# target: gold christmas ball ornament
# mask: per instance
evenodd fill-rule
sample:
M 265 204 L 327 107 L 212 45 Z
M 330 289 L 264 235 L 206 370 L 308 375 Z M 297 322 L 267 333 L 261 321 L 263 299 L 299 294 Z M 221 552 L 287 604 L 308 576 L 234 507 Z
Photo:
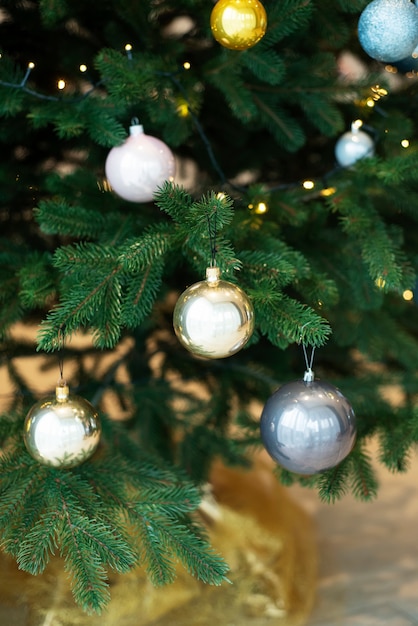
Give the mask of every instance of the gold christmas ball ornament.
M 241 288 L 234 284 L 220 279 L 220 270 L 216 267 L 209 267 L 206 272 L 206 280 L 193 284 L 183 292 L 176 304 L 173 317 L 174 330 L 179 340 L 185 348 L 196 355 L 211 358 L 222 358 L 230 356 L 237 352 L 247 343 L 251 336 L 254 328 L 254 312 L 250 300 Z
M 65 384 L 58 384 L 55 395 L 41 399 L 31 408 L 26 417 L 24 425 L 24 441 L 27 449 L 33 458 L 42 464 L 62 469 L 70 468 L 80 464 L 93 455 L 99 443 L 101 428 L 98 414 L 94 407 L 84 398 L 69 394 L 69 387 Z
M 220 44 L 227 48 L 234 50 L 244 50 L 252 47 L 259 42 L 266 32 L 267 24 L 267 15 L 264 7 L 259 0 L 219 0 L 214 7 L 211 14 L 210 23 L 213 36 Z

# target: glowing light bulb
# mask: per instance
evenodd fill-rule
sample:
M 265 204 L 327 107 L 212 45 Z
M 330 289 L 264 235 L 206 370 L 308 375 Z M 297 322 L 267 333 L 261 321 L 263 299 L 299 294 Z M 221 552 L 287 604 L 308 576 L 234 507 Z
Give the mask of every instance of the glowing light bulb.
M 65 80 L 61 79 L 57 81 L 57 86 L 59 90 L 63 90 L 66 86 L 66 84 Z
M 410 144 L 409 140 L 407 139 L 403 139 L 400 143 L 403 148 L 408 148 Z
M 314 188 L 315 186 L 315 185 L 314 181 L 310 180 L 305 180 L 302 184 L 302 185 L 305 189 L 310 190 Z
M 130 44 L 126 44 L 125 47 L 125 51 L 128 52 L 132 51 L 132 45 Z
M 383 88 L 378 84 L 370 88 L 374 95 L 375 96 L 373 96 L 375 100 L 377 100 L 384 96 L 388 95 L 388 91 L 384 88 Z
M 190 62 L 186 61 L 187 62 L 183 63 L 183 68 L 186 70 L 188 70 L 192 67 L 191 66 Z
M 263 214 L 267 212 L 268 211 L 268 207 L 267 206 L 264 202 L 260 202 L 256 205 L 255 210 L 255 212 L 258 214 Z
M 35 63 L 31 62 L 28 63 L 28 68 L 30 69 L 34 69 L 35 65 Z
M 81 64 L 79 68 L 80 72 L 84 73 L 85 72 L 87 71 L 87 66 L 85 64 Z
M 413 292 L 410 290 L 408 289 L 404 291 L 402 295 L 404 300 L 409 301 L 413 300 L 414 296 Z
M 176 110 L 180 118 L 181 117 L 186 117 L 189 115 L 189 111 L 188 104 L 185 102 L 180 102 L 177 106 Z
M 336 188 L 334 187 L 330 187 L 324 189 L 320 191 L 321 196 L 327 197 L 332 195 L 336 192 Z

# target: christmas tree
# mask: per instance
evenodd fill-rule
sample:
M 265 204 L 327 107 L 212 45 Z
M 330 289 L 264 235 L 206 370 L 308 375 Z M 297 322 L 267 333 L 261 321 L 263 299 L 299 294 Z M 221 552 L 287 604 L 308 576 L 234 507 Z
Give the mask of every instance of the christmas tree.
M 177 559 L 198 579 L 215 586 L 226 580 L 228 566 L 212 548 L 194 515 L 215 458 L 232 465 L 250 465 L 252 449 L 261 447 L 258 410 L 282 384 L 303 378 L 305 349 L 307 370 L 338 387 L 355 410 L 357 426 L 356 444 L 340 463 L 308 476 L 277 466 L 277 477 L 287 485 L 299 480 L 331 502 L 350 491 L 363 500 L 375 497 L 378 488 L 366 445 L 372 436 L 379 441 L 381 462 L 394 471 L 405 471 L 417 437 L 418 318 L 414 296 L 417 265 L 418 170 L 414 118 L 417 93 L 413 59 L 375 60 L 359 44 L 357 25 L 366 1 L 265 0 L 264 6 L 249 0 L 256 23 L 248 37 L 244 20 L 230 35 L 218 31 L 223 7 L 201 0 L 104 0 L 99 6 L 90 0 L 3 1 L 0 16 L 1 209 L 0 214 L 0 333 L 3 363 L 14 392 L 1 398 L 0 527 L 2 549 L 14 556 L 20 568 L 36 575 L 44 570 L 54 552 L 62 555 L 72 576 L 74 599 L 87 611 L 99 611 L 108 603 L 107 570 L 126 572 L 141 563 L 155 585 L 173 581 Z M 22 357 L 40 358 L 46 371 L 56 371 L 61 407 L 78 419 L 87 446 L 59 457 L 64 432 L 39 433 L 44 402 L 17 365 Z M 214 310 L 197 315 L 197 342 L 180 299 L 188 287 L 204 282 L 207 268 L 220 273 L 246 321 L 231 344 L 227 321 L 213 320 Z M 131 142 L 141 142 L 140 196 L 131 197 L 130 165 L 107 165 L 111 150 L 128 149 Z M 15 330 L 37 327 L 36 340 Z M 148 191 L 157 168 L 163 168 L 162 179 Z M 396 407 L 386 392 L 389 386 L 399 391 Z M 360 152 L 352 159 L 352 143 L 360 144 Z M 148 166 L 154 152 L 165 155 Z M 57 428 L 71 428 L 64 417 Z

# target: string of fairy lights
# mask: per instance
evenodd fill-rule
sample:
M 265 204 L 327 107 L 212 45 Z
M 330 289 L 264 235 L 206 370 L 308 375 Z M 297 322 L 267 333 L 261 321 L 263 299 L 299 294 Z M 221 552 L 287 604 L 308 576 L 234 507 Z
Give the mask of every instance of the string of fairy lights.
M 204 144 L 213 166 L 219 177 L 222 184 L 228 183 L 232 187 L 241 188 L 228 181 L 214 154 L 211 144 L 198 118 L 188 100 L 187 93 L 177 75 L 172 72 L 156 72 L 156 74 L 163 75 L 170 79 L 182 95 L 182 99 L 177 106 L 178 117 L 191 117 L 194 124 Z M 45 94 L 28 87 L 28 82 L 32 72 L 36 66 L 34 62 L 30 61 L 27 66 L 24 76 L 18 84 L 0 80 L 0 85 L 15 89 L 20 89 L 26 93 L 40 99 L 59 102 L 63 100 L 62 96 Z M 378 85 L 374 85 L 369 88 L 371 93 L 358 103 L 359 107 L 374 108 L 379 100 L 388 95 L 388 90 Z M 316 187 L 317 183 L 311 179 L 306 179 L 295 183 L 282 184 L 269 188 L 270 192 L 287 188 L 301 186 L 305 189 L 311 191 Z M 100 81 L 91 85 L 81 96 L 69 97 L 65 99 L 66 104 L 75 103 L 90 96 L 94 91 L 104 85 Z M 56 83 L 56 89 L 63 93 L 68 86 L 67 81 L 63 78 L 57 78 Z M 266 213 L 268 209 L 265 202 L 261 202 L 255 206 L 251 207 L 259 214 Z M 127 43 L 124 48 L 128 61 L 133 61 L 133 44 Z M 335 192 L 332 188 L 321 189 L 321 195 L 328 196 Z M 80 73 L 87 75 L 88 66 L 82 62 L 79 67 Z M 180 72 L 190 70 L 192 66 L 189 61 L 185 61 Z M 409 139 L 403 138 L 400 143 L 403 148 L 408 148 L 410 144 Z M 398 72 L 395 66 L 386 65 L 385 70 L 392 73 Z M 361 119 L 353 120 L 353 125 L 359 128 L 364 125 Z M 417 75 L 414 71 L 405 75 L 411 78 Z M 326 180 L 333 171 L 322 177 Z M 379 107 L 379 113 L 385 114 Z M 337 170 L 342 168 L 337 166 Z M 0 52 L 0 61 L 2 54 Z
M 176 73 L 170 72 L 156 72 L 159 76 L 164 76 L 172 82 L 181 96 L 176 110 L 179 117 L 190 117 L 204 146 L 214 170 L 218 175 L 221 185 L 227 185 L 239 192 L 245 192 L 245 187 L 235 184 L 227 179 L 216 157 L 211 143 L 197 115 L 193 110 L 181 81 L 181 74 L 192 69 L 192 65 L 189 61 L 185 61 Z M 82 94 L 74 96 L 70 95 L 64 97 L 64 93 L 68 87 L 68 82 L 63 78 L 57 78 L 56 83 L 57 95 L 42 93 L 30 87 L 28 83 L 32 73 L 37 66 L 34 62 L 30 61 L 20 82 L 8 82 L 0 79 L 0 86 L 21 90 L 35 98 L 49 101 L 62 102 L 71 105 L 91 96 L 98 88 L 104 86 L 102 81 L 93 83 L 88 76 L 88 66 L 84 63 L 80 64 L 79 69 L 80 74 L 88 78 L 89 86 Z M 269 187 L 266 191 L 266 195 L 282 190 L 300 188 L 321 197 L 332 196 L 337 190 L 326 182 L 337 172 L 351 166 L 337 164 L 334 168 L 321 177 L 320 181 L 309 178 L 289 183 L 283 183 Z M 370 93 L 357 103 L 360 108 L 374 109 L 382 115 L 387 115 L 378 104 L 380 100 L 388 95 L 388 89 L 376 84 L 370 87 Z M 248 203 L 248 210 L 260 216 L 267 213 L 269 209 L 267 199 L 261 199 L 254 203 Z M 352 122 L 352 129 L 358 130 L 363 127 L 372 133 L 374 129 L 365 125 L 362 119 L 357 119 Z M 134 60 L 132 44 L 127 43 L 124 48 L 128 63 Z M 410 290 L 405 290 L 402 297 L 406 300 L 414 300 L 414 293 Z M 406 149 L 410 147 L 410 140 L 405 138 L 399 142 L 402 148 Z M 385 65 L 385 71 L 394 73 L 398 70 L 391 65 Z M 104 180 L 102 187 L 104 191 L 110 191 L 110 186 Z M 417 77 L 415 72 L 409 72 L 405 76 L 409 78 Z M 377 281 L 377 287 L 382 289 L 385 285 Z M 2 57 L 0 52 L 0 63 Z

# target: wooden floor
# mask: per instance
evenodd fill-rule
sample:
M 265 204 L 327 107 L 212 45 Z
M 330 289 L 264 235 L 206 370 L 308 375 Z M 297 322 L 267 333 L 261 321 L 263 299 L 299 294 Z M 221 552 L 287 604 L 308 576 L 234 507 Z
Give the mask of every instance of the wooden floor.
M 315 495 L 300 488 L 291 489 L 297 500 L 313 514 L 317 526 L 319 561 L 319 577 L 316 604 L 307 626 L 405 626 L 418 625 L 418 453 L 406 474 L 391 474 L 375 462 L 380 482 L 380 491 L 377 499 L 371 503 L 361 503 L 348 496 L 332 506 L 320 503 Z M 371 446 L 371 452 L 376 459 L 376 450 Z

